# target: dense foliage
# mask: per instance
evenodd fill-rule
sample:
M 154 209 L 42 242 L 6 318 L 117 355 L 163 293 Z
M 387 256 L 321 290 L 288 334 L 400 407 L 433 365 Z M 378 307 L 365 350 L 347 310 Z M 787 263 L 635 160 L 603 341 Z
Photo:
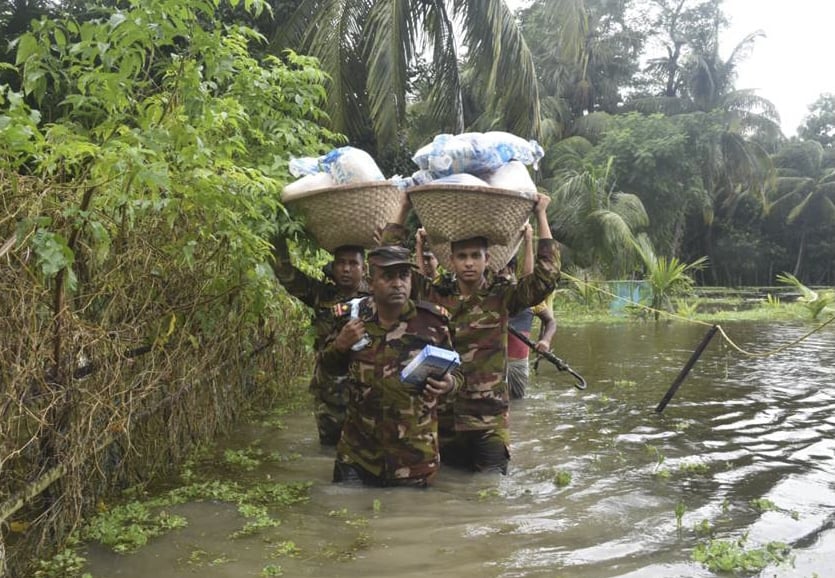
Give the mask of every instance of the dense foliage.
M 30 529 L 16 547 L 58 540 L 113 485 L 131 484 L 166 472 L 193 448 L 229 426 L 246 406 L 287 394 L 304 367 L 306 313 L 282 293 L 267 262 L 272 234 L 296 228 L 279 202 L 280 188 L 287 182 L 289 157 L 320 154 L 339 140 L 323 126 L 324 76 L 312 58 L 291 53 L 254 58 L 265 39 L 248 27 L 216 20 L 216 4 L 209 0 L 134 0 L 77 14 L 37 19 L 13 42 L 13 66 L 4 68 L 16 81 L 0 87 L 0 294 L 0 471 L 0 503 L 48 473 L 43 501 L 35 500 L 22 518 Z M 32 556 L 15 549 L 9 556 L 13 567 L 22 568 Z M 261 5 L 247 2 L 245 8 L 255 18 Z

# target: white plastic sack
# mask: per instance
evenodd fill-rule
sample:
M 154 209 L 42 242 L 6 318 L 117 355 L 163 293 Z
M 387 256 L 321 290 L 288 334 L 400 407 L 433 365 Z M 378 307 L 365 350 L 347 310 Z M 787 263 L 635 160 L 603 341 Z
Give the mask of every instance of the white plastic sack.
M 544 154 L 542 147 L 534 140 L 528 141 L 506 132 L 494 131 L 486 133 L 465 133 L 458 135 L 441 134 L 436 136 L 431 143 L 420 148 L 412 158 L 421 170 L 428 170 L 436 177 L 448 176 L 452 174 L 467 173 L 478 175 L 496 170 L 513 160 L 517 160 L 536 169 L 539 161 Z
M 483 176 L 488 185 L 499 188 L 521 192 L 532 193 L 537 193 L 537 188 L 524 164 L 520 161 L 513 160 L 494 171 Z
M 385 180 L 384 176 L 374 160 L 369 154 L 362 150 L 351 147 L 342 147 L 332 151 L 323 157 L 321 161 L 322 166 L 329 172 L 337 184 L 343 184 Z
M 386 180 L 384 176 L 374 160 L 368 153 L 353 147 L 348 146 L 335 149 L 320 157 L 303 157 L 290 159 L 289 170 L 292 175 L 298 177 L 326 173 L 333 177 L 333 184 L 344 184 Z
M 466 173 L 460 173 L 440 178 L 432 181 L 433 184 L 448 184 L 470 186 L 476 186 L 485 187 L 489 186 L 487 182 L 473 175 Z
M 282 191 L 281 197 L 281 201 L 284 202 L 291 200 L 301 194 L 310 191 L 331 187 L 336 184 L 329 173 L 320 172 L 320 173 L 307 175 L 285 186 Z

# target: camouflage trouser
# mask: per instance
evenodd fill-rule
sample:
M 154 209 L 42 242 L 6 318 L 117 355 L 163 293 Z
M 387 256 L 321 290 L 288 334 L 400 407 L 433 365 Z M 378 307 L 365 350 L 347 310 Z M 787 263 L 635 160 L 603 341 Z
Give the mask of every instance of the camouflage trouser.
M 509 387 L 511 399 L 519 399 L 524 398 L 529 378 L 529 363 L 527 358 L 515 360 L 507 360 L 507 379 Z
M 314 412 L 317 425 L 320 443 L 327 446 L 335 446 L 339 440 L 343 424 L 345 420 L 345 414 L 346 410 L 345 405 L 334 405 L 317 398 L 315 401 Z
M 339 440 L 343 424 L 345 420 L 348 394 L 345 385 L 345 377 L 325 376 L 317 367 L 314 373 L 314 377 L 310 384 L 310 390 L 314 397 L 314 412 L 321 445 L 334 446 Z
M 499 472 L 506 475 L 510 457 L 509 450 L 509 432 L 507 428 L 501 427 L 487 430 L 457 431 L 453 437 L 445 436 L 441 437 L 441 460 L 443 464 L 469 469 L 480 472 Z
M 427 476 L 414 478 L 392 479 L 386 479 L 371 473 L 356 464 L 349 464 L 341 462 L 337 460 L 334 465 L 333 480 L 334 483 L 360 483 L 364 485 L 380 487 L 404 486 L 409 487 L 426 488 L 431 482 L 435 475 L 435 471 Z

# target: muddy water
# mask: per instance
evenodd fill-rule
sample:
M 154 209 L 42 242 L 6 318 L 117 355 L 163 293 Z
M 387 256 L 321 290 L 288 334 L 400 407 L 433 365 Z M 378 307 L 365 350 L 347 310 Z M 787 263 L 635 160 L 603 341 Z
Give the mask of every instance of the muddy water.
M 835 333 L 829 328 L 787 351 L 765 359 L 749 359 L 729 349 L 718 334 L 662 416 L 653 411 L 707 328 L 680 324 L 632 324 L 561 329 L 556 352 L 586 376 L 590 385 L 585 393 L 574 389 L 569 378 L 542 364 L 526 398 L 512 406 L 512 469 L 508 476 L 476 476 L 445 468 L 432 490 L 350 488 L 331 484 L 332 452 L 319 449 L 310 415 L 286 416 L 283 430 L 248 424 L 224 444 L 239 449 L 259 440 L 264 450 L 300 454 L 297 459 L 264 465 L 249 475 L 257 479 L 312 480 L 311 501 L 277 513 L 282 525 L 251 537 L 231 540 L 227 536 L 243 524 L 231 505 L 199 503 L 176 508 L 191 521 L 188 527 L 155 540 L 137 553 L 123 557 L 91 546 L 87 552 L 93 576 L 174 578 L 199 575 L 206 578 L 278 575 L 306 577 L 636 577 L 713 576 L 690 558 L 693 547 L 705 539 L 694 527 L 707 519 L 715 539 L 737 539 L 746 534 L 748 548 L 779 540 L 791 545 L 795 563 L 766 569 L 761 575 L 784 577 L 835 576 Z M 726 325 L 726 330 L 744 349 L 770 349 L 802 335 L 810 327 L 745 323 Z M 779 509 L 761 512 L 750 501 L 768 499 Z M 298 550 L 294 556 L 280 555 L 281 543 L 291 540 Z M 554 479 L 561 472 L 571 475 L 567 486 L 559 486 Z M 678 503 L 686 507 L 679 528 L 675 512 Z

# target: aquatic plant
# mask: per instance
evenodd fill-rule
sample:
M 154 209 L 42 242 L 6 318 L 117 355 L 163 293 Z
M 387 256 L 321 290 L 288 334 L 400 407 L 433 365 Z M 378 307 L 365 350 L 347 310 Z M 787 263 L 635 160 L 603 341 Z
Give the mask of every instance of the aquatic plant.
M 569 486 L 572 480 L 572 476 L 571 472 L 564 470 L 560 470 L 555 476 L 553 481 L 556 486 L 560 487 L 564 487 Z
M 749 503 L 753 508 L 760 512 L 774 511 L 778 511 L 782 510 L 772 501 L 764 498 L 755 498 L 757 499 L 752 499 Z
M 254 469 L 262 464 L 263 450 L 256 448 L 247 448 L 238 450 L 226 449 L 223 455 L 223 459 L 226 464 L 239 467 L 245 470 L 250 471 Z
M 248 520 L 242 528 L 230 534 L 230 538 L 239 538 L 251 535 L 265 529 L 279 526 L 281 522 L 279 520 L 272 518 L 264 506 L 249 504 L 240 504 L 238 507 L 238 512 Z
M 703 463 L 699 462 L 691 462 L 689 463 L 681 463 L 679 466 L 679 471 L 685 473 L 707 474 L 710 472 L 710 468 L 708 464 Z
M 81 537 L 86 540 L 95 540 L 119 553 L 133 552 L 143 546 L 152 538 L 163 534 L 173 529 L 185 527 L 188 523 L 184 517 L 171 514 L 163 510 L 154 515 L 146 504 L 133 501 L 97 514 L 82 531 Z
M 283 571 L 281 567 L 277 565 L 273 564 L 269 564 L 263 568 L 260 574 L 261 577 L 266 578 L 270 578 L 279 576 L 283 576 Z
M 271 558 L 286 557 L 296 557 L 302 552 L 293 541 L 282 541 L 272 546 L 270 553 Z
M 737 540 L 712 540 L 697 545 L 692 554 L 692 559 L 702 564 L 710 570 L 714 572 L 736 573 L 741 572 L 757 572 L 762 570 L 770 564 L 780 564 L 790 560 L 790 548 L 785 543 L 773 541 L 760 548 L 746 549 L 747 533 Z
M 89 573 L 80 574 L 86 562 L 85 558 L 77 553 L 74 547 L 76 542 L 72 541 L 71 546 L 64 549 L 55 554 L 50 560 L 38 560 L 34 574 L 34 578 L 93 578 Z
M 699 523 L 694 526 L 694 530 L 696 534 L 703 536 L 711 536 L 713 533 L 713 528 L 710 523 L 708 519 L 702 519 Z
M 686 506 L 683 501 L 676 504 L 675 512 L 676 522 L 678 532 L 681 534 L 683 517 L 686 511 Z

